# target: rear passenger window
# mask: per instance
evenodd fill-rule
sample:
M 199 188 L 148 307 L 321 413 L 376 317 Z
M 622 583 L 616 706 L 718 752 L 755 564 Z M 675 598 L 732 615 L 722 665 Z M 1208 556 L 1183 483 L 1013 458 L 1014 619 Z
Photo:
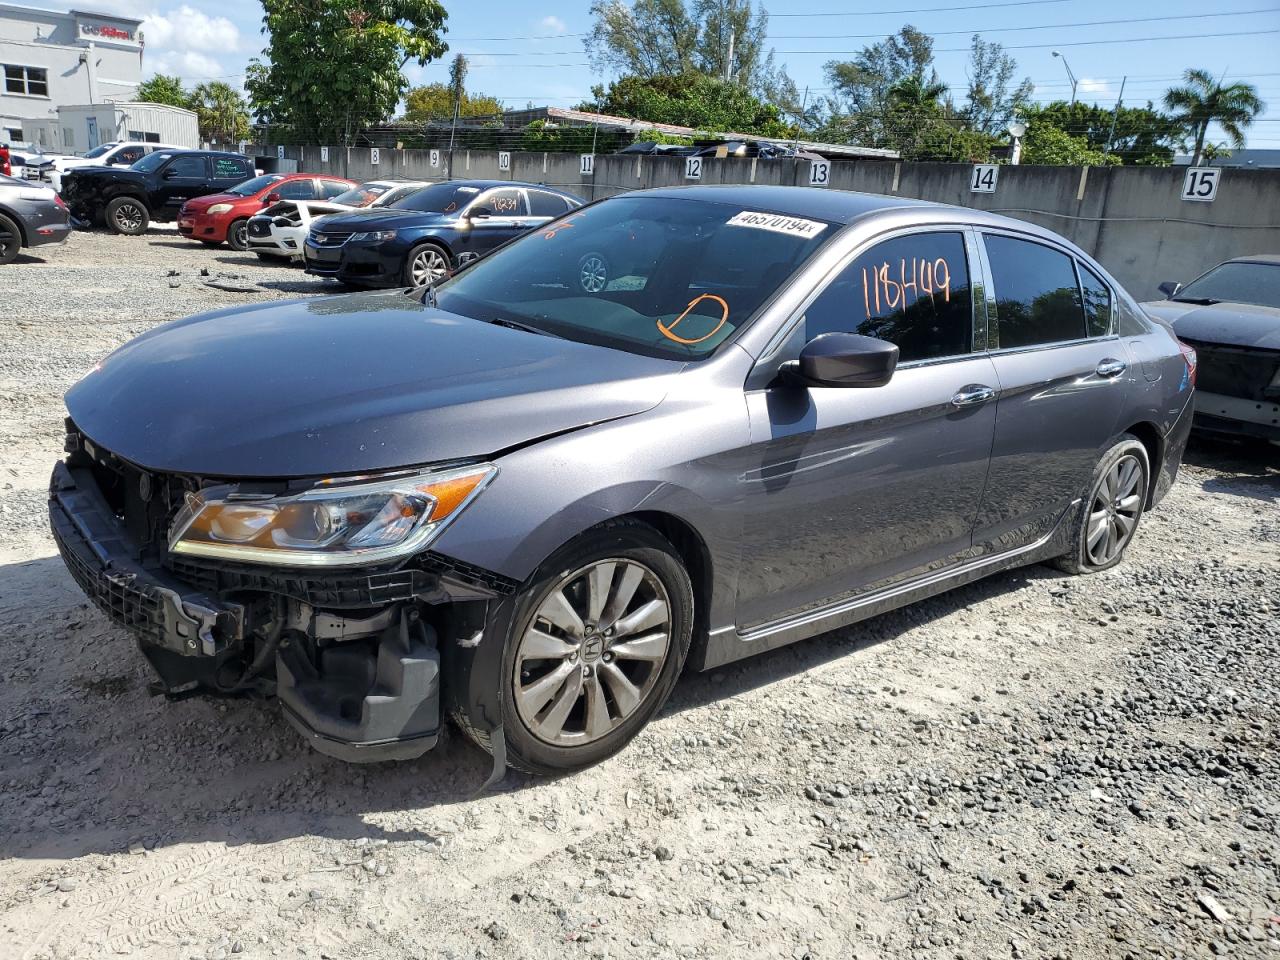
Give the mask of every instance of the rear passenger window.
M 331 199 L 351 189 L 353 185 L 341 181 L 321 180 L 321 196 L 325 199 Z
M 900 363 L 971 353 L 973 317 L 970 281 L 963 235 L 958 232 L 914 233 L 886 241 L 861 255 L 825 288 L 805 312 L 805 340 L 830 332 L 855 333 L 891 341 L 900 347 Z
M 1084 316 L 1072 258 L 1049 247 L 1037 243 L 995 235 L 985 235 L 984 239 L 990 262 L 997 306 L 996 328 L 999 348 L 1014 348 L 1082 339 L 1085 335 Z
M 567 203 L 561 197 L 541 191 L 529 190 L 528 194 L 530 205 L 530 215 L 535 216 L 556 217 L 566 213 L 569 208 Z
M 1111 333 L 1112 301 L 1110 290 L 1102 280 L 1088 268 L 1082 264 L 1078 264 L 1083 296 L 1087 335 L 1091 337 L 1107 336 Z

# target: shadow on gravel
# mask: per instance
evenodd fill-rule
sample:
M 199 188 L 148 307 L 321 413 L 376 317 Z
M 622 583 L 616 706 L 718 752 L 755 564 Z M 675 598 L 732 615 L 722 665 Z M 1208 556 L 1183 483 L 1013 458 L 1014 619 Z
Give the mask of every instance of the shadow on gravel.
M 49 263 L 48 259 L 24 251 L 19 253 L 15 259 L 11 262 L 13 265 L 44 264 Z
M 1194 435 L 1183 458 L 1187 464 L 1228 472 L 1232 475 L 1212 477 L 1203 482 L 1202 487 L 1206 491 L 1242 496 L 1269 502 L 1280 502 L 1280 447 L 1260 442 L 1232 442 Z
M 430 840 L 432 835 L 413 823 L 430 809 L 467 802 L 490 771 L 491 760 L 450 726 L 436 749 L 416 761 L 352 766 L 312 752 L 285 722 L 273 701 L 199 697 L 172 703 L 148 696 L 149 674 L 131 639 L 88 605 L 56 555 L 0 568 L 0 719 L 0 857 L 59 858 L 198 842 L 268 843 L 306 835 L 343 839 Z M 1031 581 L 1060 576 L 1040 566 L 1005 573 L 889 614 L 706 674 L 686 675 L 663 714 L 691 709 L 788 678 L 833 660 L 894 640 L 905 631 L 987 598 L 1019 589 Z M 536 788 L 543 780 L 511 772 L 495 791 L 512 793 Z M 386 814 L 396 827 L 372 826 L 366 818 Z

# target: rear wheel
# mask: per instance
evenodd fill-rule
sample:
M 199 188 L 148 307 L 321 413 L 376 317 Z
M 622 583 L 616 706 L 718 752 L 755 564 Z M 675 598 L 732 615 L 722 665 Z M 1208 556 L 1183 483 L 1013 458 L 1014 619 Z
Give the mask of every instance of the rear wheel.
M 108 204 L 105 211 L 105 217 L 108 228 L 119 234 L 134 236 L 144 234 L 149 224 L 149 214 L 143 202 L 133 197 L 118 197 Z
M 0 264 L 9 264 L 17 257 L 21 247 L 21 235 L 17 224 L 7 216 L 0 215 Z
M 248 250 L 247 219 L 243 218 L 230 223 L 227 233 L 227 243 L 233 250 L 240 251 Z
M 1115 438 L 1098 465 L 1073 527 L 1071 552 L 1053 560 L 1054 565 L 1068 573 L 1081 574 L 1100 572 L 1119 564 L 1135 534 L 1147 501 L 1150 478 L 1150 466 L 1146 449 L 1137 438 L 1129 434 L 1122 434 Z
M 693 599 L 691 580 L 672 546 L 646 524 L 616 523 L 589 532 L 552 556 L 520 593 L 512 628 L 504 647 L 502 669 L 502 716 L 509 764 L 531 773 L 552 774 L 576 770 L 599 762 L 622 749 L 665 703 L 683 666 L 692 633 Z M 468 726 L 467 730 L 485 749 L 491 749 L 487 738 Z

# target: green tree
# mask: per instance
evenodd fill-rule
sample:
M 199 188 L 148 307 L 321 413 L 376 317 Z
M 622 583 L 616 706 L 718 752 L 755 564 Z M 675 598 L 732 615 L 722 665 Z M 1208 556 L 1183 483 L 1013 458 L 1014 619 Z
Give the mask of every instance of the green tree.
M 1015 86 L 1011 86 L 1017 67 L 1017 61 L 1005 52 L 1001 43 L 984 41 L 976 33 L 972 38 L 968 76 L 967 99 L 962 115 L 970 128 L 990 134 L 1002 133 L 1014 114 L 1029 101 L 1034 89 L 1032 81 L 1026 77 Z
M 1244 132 L 1266 107 L 1253 85 L 1240 82 L 1224 85 L 1204 69 L 1187 69 L 1183 75 L 1184 85 L 1172 88 L 1164 95 L 1164 105 L 1173 112 L 1173 118 L 1194 140 L 1192 166 L 1198 166 L 1203 158 L 1205 139 L 1210 123 L 1220 124 L 1233 148 L 1240 149 L 1246 144 Z
M 1145 107 L 1121 107 L 1119 111 L 1079 101 L 1072 103 L 1061 100 L 1042 105 L 1030 104 L 1021 108 L 1018 115 L 1032 127 L 1047 125 L 1053 126 L 1073 136 L 1083 138 L 1090 149 L 1106 152 L 1119 157 L 1125 165 L 1169 165 L 1182 138 L 1182 127 L 1178 122 L 1156 110 L 1149 101 Z
M 594 87 L 595 102 L 581 104 L 580 109 L 599 109 L 603 112 L 650 122 L 687 126 L 699 131 L 752 133 L 779 138 L 794 135 L 794 128 L 785 124 L 778 107 L 762 102 L 741 86 L 699 73 L 692 73 L 679 76 L 663 76 L 647 78 L 627 76 L 611 83 L 608 89 Z
M 263 26 L 270 39 L 262 60 L 251 61 L 245 81 L 254 113 L 271 123 L 291 125 L 293 137 L 315 142 L 349 143 L 363 126 L 388 120 L 410 85 L 401 70 L 411 60 L 423 66 L 448 50 L 441 36 L 447 13 L 439 0 L 263 0 L 265 11 Z
M 454 106 L 454 93 L 449 84 L 438 82 L 412 88 L 406 96 L 404 120 L 421 123 L 433 120 L 448 120 L 452 118 Z M 459 117 L 489 116 L 502 113 L 503 109 L 501 102 L 494 98 L 480 93 L 470 94 L 463 91 L 459 108 Z
M 914 78 L 927 85 L 938 84 L 939 78 L 933 66 L 933 39 L 913 26 L 907 24 L 897 33 L 862 49 L 851 61 L 827 61 L 823 69 L 833 91 L 831 100 L 832 116 L 828 122 L 824 136 L 838 135 L 846 142 L 859 142 L 875 146 L 889 146 L 890 91 L 903 80 Z
M 156 73 L 138 85 L 135 95 L 137 101 L 188 108 L 189 99 L 179 77 Z
M 1032 165 L 1106 166 L 1121 164 L 1120 158 L 1113 154 L 1105 154 L 1099 150 L 1091 149 L 1086 138 L 1073 136 L 1052 124 L 1028 122 L 1027 132 L 1023 140 L 1022 163 Z
M 940 123 L 945 123 L 943 99 L 947 93 L 947 85 L 936 79 L 927 80 L 913 74 L 897 82 L 887 92 L 884 124 L 887 138 L 905 159 L 916 159 L 923 143 L 931 128 Z
M 590 9 L 593 25 L 584 43 L 589 59 L 598 70 L 649 79 L 699 73 L 718 79 L 727 75 L 761 99 L 783 98 L 794 93 L 794 85 L 783 69 L 775 66 L 773 50 L 767 48 L 768 13 L 751 0 L 689 0 L 623 0 L 593 0 Z M 731 35 L 733 40 L 732 63 L 729 59 Z
M 197 85 L 190 93 L 188 105 L 197 115 L 201 140 L 226 144 L 249 138 L 250 126 L 247 105 L 239 92 L 223 81 L 209 81 Z

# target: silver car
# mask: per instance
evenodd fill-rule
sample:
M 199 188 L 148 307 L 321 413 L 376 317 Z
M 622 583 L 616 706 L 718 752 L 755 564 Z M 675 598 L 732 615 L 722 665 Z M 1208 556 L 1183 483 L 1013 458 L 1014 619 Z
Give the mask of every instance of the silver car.
M 543 774 L 575 769 L 613 755 L 657 713 L 683 670 L 704 670 L 834 629 L 1014 566 L 1047 560 L 1074 574 L 1112 568 L 1175 478 L 1190 426 L 1195 358 L 1085 254 L 1055 234 L 1024 222 L 956 207 L 826 190 L 759 186 L 629 192 L 539 226 L 435 286 L 228 309 L 159 327 L 119 349 L 68 393 L 68 456 L 54 468 L 50 522 L 71 574 L 108 615 L 133 631 L 165 694 L 275 693 L 288 720 L 318 749 L 352 761 L 415 757 L 432 747 L 449 716 L 503 764 Z M 600 264 L 599 282 L 581 283 L 584 261 Z
M 31 184 L 21 179 L 0 175 L 0 265 L 14 262 L 22 248 L 63 242 L 71 232 L 69 211 L 51 188 Z

